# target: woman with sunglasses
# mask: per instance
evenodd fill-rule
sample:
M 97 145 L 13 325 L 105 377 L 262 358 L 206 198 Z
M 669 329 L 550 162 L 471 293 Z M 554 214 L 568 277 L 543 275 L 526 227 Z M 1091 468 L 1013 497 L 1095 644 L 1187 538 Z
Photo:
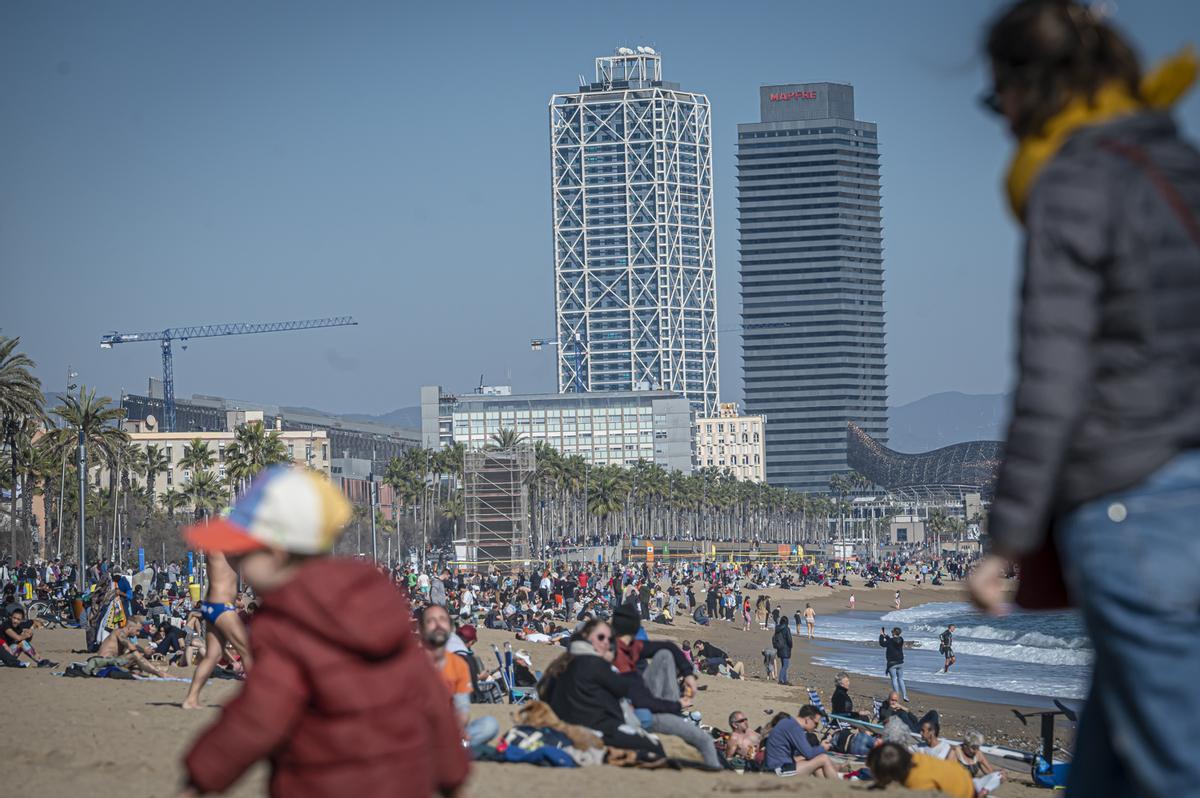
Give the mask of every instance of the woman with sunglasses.
M 660 744 L 651 737 L 631 731 L 632 727 L 620 728 L 627 723 L 620 702 L 636 688 L 632 680 L 622 676 L 613 669 L 613 632 L 608 623 L 597 618 L 587 622 L 572 639 L 566 653 L 550 664 L 538 686 L 538 694 L 562 721 L 599 731 L 605 745 L 642 752 L 652 760 L 665 757 Z M 675 711 L 680 711 L 676 702 Z
M 1009 559 L 1021 558 L 1023 581 L 1016 600 L 1024 606 L 1043 608 L 1065 604 L 1066 591 L 1081 608 L 1096 652 L 1092 687 L 1080 724 L 1067 788 L 1071 795 L 1194 795 L 1200 780 L 1200 759 L 1194 752 L 1200 701 L 1194 682 L 1200 667 L 1200 537 L 1194 528 L 1200 502 L 1200 154 L 1182 137 L 1168 110 L 1196 78 L 1197 58 L 1188 51 L 1145 75 L 1127 40 L 1092 6 L 1061 0 L 1024 0 L 1005 9 L 987 32 L 986 48 L 994 82 L 985 104 L 1003 116 L 1017 144 L 1007 181 L 1010 203 L 1025 232 L 1017 385 L 1003 462 L 999 470 L 989 524 L 992 554 L 981 562 L 968 582 L 977 604 L 993 613 L 1001 609 Z M 1146 745 L 1135 729 L 1155 729 L 1153 745 Z

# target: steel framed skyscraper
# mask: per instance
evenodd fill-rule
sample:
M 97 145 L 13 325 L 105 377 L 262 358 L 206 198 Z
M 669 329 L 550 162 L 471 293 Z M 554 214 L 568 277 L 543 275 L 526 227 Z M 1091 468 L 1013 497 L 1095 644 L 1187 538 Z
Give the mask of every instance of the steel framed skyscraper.
M 711 113 L 708 98 L 662 80 L 660 56 L 650 48 L 638 47 L 595 59 L 595 82 L 581 86 L 576 93 L 554 95 L 549 102 L 551 144 L 558 384 L 560 392 L 658 389 L 683 393 L 698 413 L 715 415 L 719 391 L 711 147 Z
M 738 124 L 738 177 L 745 406 L 747 413 L 764 415 L 768 421 L 766 443 L 767 480 L 770 484 L 811 492 L 827 491 L 830 476 L 847 471 L 847 427 L 852 421 L 881 443 L 887 442 L 887 388 L 879 154 L 876 124 L 855 120 L 853 87 L 841 84 L 812 83 L 765 86 L 760 89 L 760 123 Z

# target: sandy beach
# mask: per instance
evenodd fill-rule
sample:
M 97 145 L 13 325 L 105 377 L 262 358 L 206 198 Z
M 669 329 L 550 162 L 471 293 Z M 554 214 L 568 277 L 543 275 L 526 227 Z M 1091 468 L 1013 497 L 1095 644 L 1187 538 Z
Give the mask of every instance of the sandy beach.
M 180 758 L 193 735 L 216 717 L 220 704 L 236 693 L 239 684 L 226 681 L 211 682 L 204 695 L 206 709 L 187 712 L 178 707 L 186 689 L 185 682 L 66 679 L 53 676 L 50 670 L 0 669 L 0 690 L 9 720 L 0 738 L 6 752 L 6 788 L 13 794 L 52 796 L 170 796 L 181 783 Z M 572 793 L 588 798 L 626 789 L 644 794 L 725 793 L 782 790 L 815 796 L 844 795 L 862 785 L 752 774 L 636 771 L 613 768 L 590 772 L 536 768 L 530 766 L 487 764 L 474 768 L 472 794 L 519 794 L 532 798 Z M 706 720 L 720 724 L 736 708 L 760 723 L 768 720 L 767 710 L 793 712 L 806 701 L 803 685 L 816 686 L 828 702 L 834 672 L 809 662 L 809 644 L 797 638 L 792 665 L 792 688 L 762 680 L 760 651 L 771 639 L 768 631 L 741 632 L 740 625 L 716 622 L 701 635 L 746 662 L 750 678 L 742 681 L 707 676 L 696 704 Z M 1034 736 L 1004 706 L 911 691 L 912 706 L 919 711 L 934 707 L 942 713 L 944 734 L 953 738 L 970 728 L 981 730 L 990 741 L 1034 747 Z M 809 601 L 821 617 L 844 606 L 848 589 L 811 588 L 771 593 L 789 612 Z M 39 649 L 62 664 L 81 659 L 82 631 L 44 629 L 38 634 Z M 531 652 L 536 668 L 543 668 L 562 650 L 554 646 L 519 643 L 511 633 L 481 630 L 478 650 L 487 665 L 493 661 L 489 645 L 510 642 Z M 928 601 L 956 601 L 961 595 L 956 587 L 901 588 L 905 607 Z M 851 691 L 855 701 L 870 706 L 870 697 L 884 695 L 888 686 L 883 678 L 854 677 Z M 855 589 L 858 608 L 890 609 L 894 585 L 872 590 Z M 675 626 L 649 625 L 651 636 L 695 640 L 699 628 L 688 619 Z M 251 796 L 265 792 L 265 768 L 250 772 L 228 795 Z M 998 794 L 1020 796 L 1039 794 L 1021 773 L 1010 771 L 1011 780 Z M 504 705 L 473 706 L 473 713 L 496 715 L 504 728 L 511 720 L 512 709 Z M 691 750 L 668 737 L 668 751 L 682 758 L 697 759 Z M 190 669 L 174 668 L 171 676 L 190 678 Z M 1070 731 L 1062 728 L 1062 743 L 1069 743 Z

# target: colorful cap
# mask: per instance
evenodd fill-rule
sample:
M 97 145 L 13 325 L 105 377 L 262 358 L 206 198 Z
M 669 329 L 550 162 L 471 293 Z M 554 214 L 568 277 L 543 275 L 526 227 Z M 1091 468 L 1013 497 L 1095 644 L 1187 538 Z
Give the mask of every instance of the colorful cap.
M 184 530 L 185 541 L 194 548 L 234 554 L 250 551 L 268 546 L 302 554 L 315 554 L 330 551 L 351 516 L 351 508 L 344 496 L 326 479 L 301 467 L 281 466 L 267 468 L 255 478 L 247 492 L 219 518 L 192 525 Z

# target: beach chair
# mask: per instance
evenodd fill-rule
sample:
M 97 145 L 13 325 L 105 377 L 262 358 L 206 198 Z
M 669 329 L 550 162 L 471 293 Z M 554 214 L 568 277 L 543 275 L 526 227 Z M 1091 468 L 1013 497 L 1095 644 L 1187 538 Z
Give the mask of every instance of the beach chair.
M 883 704 L 883 701 L 873 696 L 872 701 L 873 708 L 872 715 L 876 720 L 880 720 L 880 715 Z
M 511 644 L 505 642 L 505 650 L 503 655 L 496 644 L 492 644 L 492 649 L 497 660 L 500 676 L 510 704 L 520 704 L 537 697 L 535 691 L 515 687 L 513 675 L 513 654 Z
M 816 689 L 808 687 L 807 692 L 810 704 L 820 712 L 825 725 L 828 729 L 837 729 L 843 727 L 837 718 L 829 713 L 824 706 L 821 697 Z

